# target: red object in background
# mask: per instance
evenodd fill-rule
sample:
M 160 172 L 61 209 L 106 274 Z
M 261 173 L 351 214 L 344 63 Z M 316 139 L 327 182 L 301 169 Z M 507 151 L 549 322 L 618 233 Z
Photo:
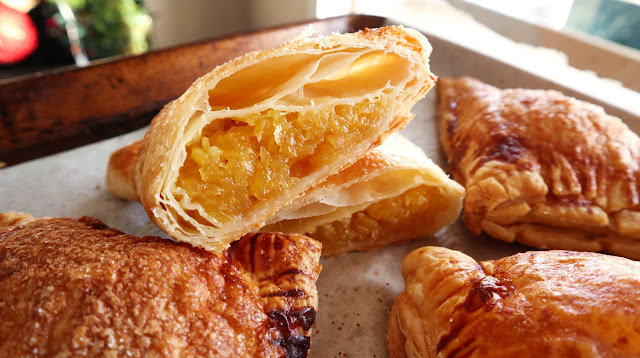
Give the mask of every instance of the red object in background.
M 32 20 L 27 14 L 20 12 L 0 3 L 0 64 L 9 64 L 18 62 L 29 56 L 38 47 L 38 35 L 37 30 Z

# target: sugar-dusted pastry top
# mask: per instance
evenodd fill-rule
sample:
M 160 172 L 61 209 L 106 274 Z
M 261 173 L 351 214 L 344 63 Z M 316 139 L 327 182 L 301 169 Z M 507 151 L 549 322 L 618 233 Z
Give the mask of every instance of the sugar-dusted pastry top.
M 604 251 L 640 259 L 640 201 L 638 181 L 640 174 L 640 139 L 619 119 L 606 114 L 602 108 L 564 95 L 556 91 L 517 89 L 501 90 L 471 78 L 451 79 L 443 78 L 438 81 L 438 104 L 440 139 L 448 157 L 454 178 L 467 188 L 464 211 L 465 223 L 475 235 L 483 232 L 506 241 L 519 241 L 535 247 Z
M 262 227 L 267 219 L 313 186 L 356 161 L 368 150 L 378 145 L 391 133 L 403 127 L 413 117 L 409 110 L 435 83 L 428 64 L 431 48 L 425 37 L 413 30 L 392 26 L 378 29 L 369 29 L 350 34 L 334 34 L 324 37 L 300 36 L 277 48 L 247 54 L 218 67 L 198 80 L 179 98 L 167 105 L 154 119 L 148 132 L 140 144 L 138 159 L 134 166 L 136 191 L 150 218 L 162 229 L 176 239 L 211 250 L 220 250 L 245 233 Z M 113 191 L 130 198 L 132 194 L 111 185 Z
M 310 343 L 310 327 L 314 322 L 318 299 L 315 283 L 319 270 L 320 244 L 302 235 L 267 234 L 248 234 L 224 252 L 215 254 L 187 245 L 155 237 L 134 237 L 110 228 L 92 217 L 35 219 L 23 214 L 0 213 L 0 352 L 2 357 L 35 356 L 136 356 L 305 357 Z
M 624 258 L 594 253 L 556 250 L 521 253 L 493 261 L 478 262 L 460 252 L 440 247 L 424 247 L 411 253 L 403 262 L 402 271 L 405 282 L 405 291 L 398 296 L 390 315 L 388 336 L 390 357 L 632 357 L 640 354 L 640 263 Z

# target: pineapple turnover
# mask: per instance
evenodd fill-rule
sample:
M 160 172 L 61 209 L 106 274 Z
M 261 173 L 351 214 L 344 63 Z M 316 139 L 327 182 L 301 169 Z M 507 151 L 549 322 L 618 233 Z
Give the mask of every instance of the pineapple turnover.
M 424 237 L 435 233 L 455 220 L 459 215 L 464 195 L 464 188 L 448 177 L 446 173 L 428 158 L 422 150 L 398 133 L 394 133 L 381 145 L 371 150 L 354 164 L 329 178 L 321 184 L 312 188 L 301 197 L 269 219 L 262 231 L 277 231 L 291 233 L 302 233 L 321 242 L 323 255 L 334 255 L 356 250 L 370 250 L 385 245 Z
M 422 150 L 398 133 L 393 133 L 379 146 L 369 151 L 354 163 L 311 188 L 267 220 L 267 224 L 258 231 L 267 232 L 302 233 L 322 242 L 322 255 L 328 256 L 342 254 L 352 251 L 372 250 L 384 245 L 406 241 L 434 234 L 458 218 L 461 208 L 465 189 L 451 178 L 439 167 L 428 158 Z M 108 170 L 112 179 L 110 188 L 114 189 L 113 182 L 119 183 L 117 195 L 130 200 L 139 200 L 135 187 L 133 166 L 137 158 L 140 145 L 139 141 L 123 147 L 113 153 Z
M 212 250 L 220 249 L 246 232 L 260 228 L 267 218 L 331 175 L 351 164 L 394 131 L 404 126 L 413 117 L 409 110 L 434 84 L 434 76 L 429 72 L 428 57 L 432 48 L 420 33 L 400 27 L 386 27 L 357 33 L 314 38 L 302 36 L 272 50 L 251 53 L 220 66 L 198 80 L 180 98 L 166 106 L 154 120 L 140 147 L 135 167 L 136 193 L 153 221 L 176 239 Z M 108 178 L 109 188 L 118 196 L 118 184 Z

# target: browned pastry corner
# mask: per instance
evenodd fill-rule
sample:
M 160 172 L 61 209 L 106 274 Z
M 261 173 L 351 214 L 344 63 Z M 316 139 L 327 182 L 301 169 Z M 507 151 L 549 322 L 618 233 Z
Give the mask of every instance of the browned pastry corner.
M 302 235 L 249 234 L 218 254 L 156 237 L 134 237 L 110 228 L 94 218 L 85 217 L 78 219 L 61 218 L 39 219 L 17 225 L 5 224 L 0 230 L 0 357 L 126 356 L 271 357 L 306 357 L 310 344 L 310 328 L 314 321 L 318 298 L 315 284 L 319 271 L 320 244 Z M 0 222 L 6 222 L 1 218 L 17 214 L 0 214 Z
M 640 263 L 624 258 L 594 253 L 557 250 L 521 253 L 493 261 L 477 262 L 461 252 L 439 247 L 424 247 L 413 252 L 403 260 L 402 270 L 406 290 L 397 297 L 389 318 L 388 337 L 391 357 L 617 357 L 640 357 Z
M 603 251 L 640 260 L 640 204 L 639 187 L 640 139 L 620 119 L 607 115 L 602 108 L 564 95 L 556 91 L 517 89 L 501 90 L 471 78 L 451 79 L 441 78 L 437 85 L 440 138 L 448 158 L 454 179 L 466 186 L 467 191 L 463 213 L 465 223 L 474 234 L 485 233 L 508 242 L 516 241 L 539 248 L 570 249 L 586 251 Z

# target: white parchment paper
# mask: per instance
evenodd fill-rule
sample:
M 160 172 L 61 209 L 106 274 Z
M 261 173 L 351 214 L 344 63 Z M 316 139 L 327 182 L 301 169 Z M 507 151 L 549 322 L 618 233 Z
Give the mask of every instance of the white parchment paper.
M 388 357 L 386 335 L 388 313 L 397 294 L 405 288 L 400 272 L 401 260 L 412 250 L 427 245 L 441 245 L 460 250 L 480 260 L 497 258 L 523 250 L 522 246 L 504 244 L 492 239 L 483 237 L 473 238 L 459 221 L 434 236 L 411 242 L 400 246 L 395 245 L 364 253 L 353 253 L 331 259 L 322 259 L 323 269 L 318 281 L 318 289 L 320 297 L 319 308 L 312 341 L 311 357 Z M 107 161 L 112 152 L 122 146 L 141 138 L 147 128 L 124 135 L 69 151 L 0 170 L 0 212 L 11 211 L 23 211 L 38 216 L 63 216 L 76 217 L 87 215 L 96 217 L 113 227 L 133 235 L 154 235 L 168 237 L 150 221 L 140 204 L 117 199 L 110 195 L 104 183 Z M 416 118 L 401 132 L 422 148 L 436 163 L 444 167 L 446 161 L 438 143 L 434 113 L 435 90 L 413 108 Z

